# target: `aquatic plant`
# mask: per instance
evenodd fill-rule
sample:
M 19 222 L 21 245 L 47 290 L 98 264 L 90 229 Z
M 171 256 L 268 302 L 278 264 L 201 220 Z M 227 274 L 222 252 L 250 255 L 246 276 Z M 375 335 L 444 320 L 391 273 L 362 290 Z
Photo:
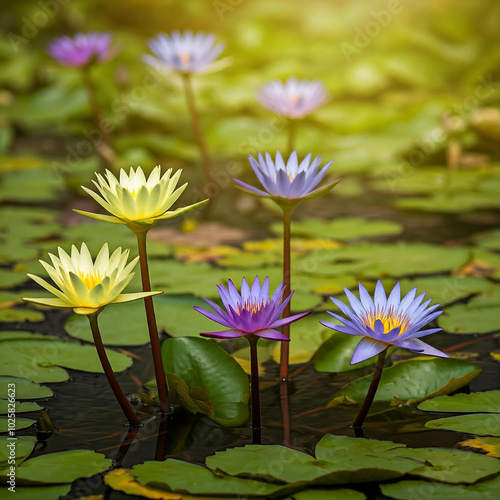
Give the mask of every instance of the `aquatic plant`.
M 359 283 L 359 299 L 345 287 L 345 292 L 351 307 L 331 296 L 332 301 L 349 319 L 329 311 L 327 312 L 343 324 L 339 325 L 321 321 L 324 326 L 343 333 L 363 337 L 358 344 L 353 353 L 351 364 L 357 364 L 378 354 L 378 359 L 372 382 L 365 400 L 353 424 L 355 428 L 361 427 L 373 401 L 381 376 L 388 348 L 392 345 L 410 350 L 417 353 L 447 358 L 450 356 L 420 340 L 421 337 L 438 332 L 441 328 L 421 329 L 440 315 L 443 311 L 436 311 L 440 304 L 429 306 L 432 299 L 423 302 L 425 292 L 416 297 L 417 288 L 414 288 L 401 299 L 400 283 L 397 283 L 387 297 L 382 283 L 378 280 L 373 299 L 363 285 Z
M 54 287 L 42 278 L 28 273 L 29 277 L 57 297 L 53 298 L 23 298 L 25 301 L 40 305 L 61 308 L 73 308 L 74 312 L 88 317 L 97 351 L 105 373 L 116 398 L 129 422 L 134 425 L 139 425 L 139 421 L 120 387 L 107 357 L 100 334 L 97 318 L 100 313 L 107 305 L 127 302 L 163 293 L 149 291 L 133 293 L 122 293 L 135 275 L 132 271 L 140 258 L 137 257 L 127 264 L 129 250 L 116 249 L 110 257 L 108 243 L 104 244 L 94 262 L 85 243 L 82 243 L 80 251 L 72 245 L 71 254 L 67 254 L 62 248 L 58 247 L 58 256 L 49 253 L 52 264 L 40 260 L 40 262 L 58 288 Z
M 260 442 L 261 425 L 257 344 L 259 338 L 289 342 L 290 338 L 275 329 L 301 319 L 310 313 L 307 312 L 279 319 L 281 315 L 290 302 L 293 291 L 281 301 L 285 290 L 284 284 L 280 283 L 270 298 L 269 289 L 269 277 L 265 278 L 261 286 L 259 277 L 256 276 L 251 287 L 244 276 L 241 285 L 241 294 L 237 290 L 233 282 L 229 279 L 227 289 L 221 284 L 217 286 L 218 291 L 225 310 L 209 299 L 203 299 L 213 308 L 213 313 L 197 306 L 193 308 L 210 319 L 230 329 L 229 330 L 201 333 L 202 336 L 222 339 L 244 337 L 248 339 L 250 345 L 251 367 L 252 426 L 254 434 L 254 442 Z
M 331 190 L 341 179 L 336 180 L 318 188 L 318 184 L 323 180 L 333 160 L 329 162 L 318 172 L 322 157 L 318 156 L 311 162 L 312 156 L 310 152 L 299 164 L 297 153 L 293 151 L 286 163 L 278 150 L 274 162 L 270 154 L 266 151 L 265 159 L 259 151 L 258 156 L 258 162 L 252 155 L 248 157 L 253 170 L 265 190 L 254 187 L 238 179 L 234 179 L 244 192 L 253 196 L 272 199 L 283 210 L 283 273 L 284 293 L 287 298 L 290 292 L 291 273 L 290 268 L 290 236 L 291 214 L 293 209 L 300 201 L 319 197 Z M 289 350 L 288 344 L 283 343 L 281 348 L 280 377 L 285 380 L 288 376 Z M 288 302 L 283 312 L 285 318 L 290 315 L 290 303 Z M 282 330 L 285 336 L 289 338 L 289 327 L 286 323 Z

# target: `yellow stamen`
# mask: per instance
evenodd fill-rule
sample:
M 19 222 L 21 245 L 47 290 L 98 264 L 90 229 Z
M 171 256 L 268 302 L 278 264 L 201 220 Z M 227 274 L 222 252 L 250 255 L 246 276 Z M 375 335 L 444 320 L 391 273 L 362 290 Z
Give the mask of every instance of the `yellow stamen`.
M 192 56 L 188 53 L 181 53 L 179 56 L 183 65 L 185 65 L 189 64 L 191 57 Z
M 78 272 L 77 275 L 82 281 L 84 283 L 88 290 L 92 290 L 95 286 L 101 283 L 105 276 L 98 272 Z
M 241 314 L 244 310 L 250 312 L 252 315 L 256 313 L 262 309 L 266 304 L 265 302 L 260 302 L 258 303 L 248 300 L 243 304 L 238 306 L 235 312 L 239 315 L 241 315 Z
M 365 324 L 372 329 L 374 329 L 376 320 L 380 320 L 382 322 L 384 329 L 384 334 L 388 333 L 395 328 L 400 327 L 400 335 L 406 331 L 408 327 L 408 318 L 405 316 L 394 315 L 393 311 L 388 311 L 384 313 L 380 313 L 376 311 L 371 315 L 366 317 L 365 320 Z

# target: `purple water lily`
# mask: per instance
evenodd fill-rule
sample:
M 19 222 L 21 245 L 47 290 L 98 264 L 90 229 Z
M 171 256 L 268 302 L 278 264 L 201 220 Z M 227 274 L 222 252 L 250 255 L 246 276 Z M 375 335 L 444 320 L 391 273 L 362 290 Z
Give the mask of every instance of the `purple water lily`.
M 212 308 L 216 312 L 211 312 L 198 307 L 193 308 L 210 319 L 228 328 L 228 330 L 206 333 L 201 333 L 201 336 L 219 338 L 235 338 L 245 336 L 250 334 L 271 340 L 286 341 L 291 340 L 275 329 L 291 323 L 309 314 L 309 312 L 299 314 L 285 318 L 279 319 L 283 311 L 291 298 L 292 293 L 280 304 L 284 289 L 282 282 L 270 298 L 269 293 L 269 277 L 265 278 L 261 287 L 259 277 L 256 276 L 250 288 L 246 278 L 242 278 L 241 295 L 231 280 L 228 280 L 228 289 L 221 285 L 217 286 L 225 311 L 211 300 L 204 299 Z
M 440 331 L 442 328 L 420 329 L 443 313 L 437 310 L 439 304 L 428 307 L 432 299 L 423 302 L 425 292 L 416 297 L 417 288 L 413 289 L 401 300 L 400 283 L 396 284 L 387 298 L 382 282 L 378 281 L 376 287 L 373 300 L 363 285 L 359 283 L 360 300 L 348 290 L 344 289 L 351 306 L 351 308 L 336 298 L 330 298 L 334 303 L 349 319 L 348 320 L 337 314 L 327 311 L 344 325 L 338 325 L 326 322 L 320 322 L 325 326 L 334 330 L 351 335 L 363 336 L 354 351 L 351 361 L 351 365 L 365 360 L 383 351 L 388 347 L 392 345 L 410 350 L 417 353 L 447 358 L 448 355 L 423 342 L 418 338 Z
M 149 42 L 149 47 L 156 57 L 149 55 L 143 55 L 144 62 L 158 69 L 164 69 L 177 71 L 184 74 L 201 73 L 214 69 L 214 62 L 224 49 L 224 43 L 215 44 L 215 36 L 212 34 L 205 34 L 200 32 L 193 34 L 190 30 L 182 34 L 175 30 L 170 36 L 165 34 L 160 34 Z
M 316 188 L 325 176 L 333 160 L 329 162 L 317 172 L 322 159 L 320 155 L 311 160 L 311 152 L 299 163 L 296 151 L 292 152 L 286 164 L 280 152 L 277 150 L 275 162 L 267 151 L 264 158 L 259 151 L 257 162 L 252 155 L 248 156 L 251 165 L 257 177 L 266 191 L 254 187 L 238 179 L 234 179 L 247 193 L 256 196 L 299 201 L 299 200 L 319 197 L 334 187 L 340 181 L 337 180 L 320 188 Z
M 80 67 L 86 66 L 94 61 L 98 61 L 102 62 L 108 60 L 114 55 L 115 51 L 110 48 L 111 38 L 111 34 L 105 33 L 90 32 L 88 33 L 77 33 L 73 38 L 66 36 L 56 38 L 50 45 L 48 49 L 49 55 L 62 64 L 69 66 Z
M 262 86 L 256 97 L 259 102 L 266 108 L 280 115 L 293 119 L 298 119 L 303 117 L 326 102 L 327 96 L 324 86 L 320 81 L 299 81 L 293 77 L 288 79 L 285 83 L 277 80 L 273 80 Z

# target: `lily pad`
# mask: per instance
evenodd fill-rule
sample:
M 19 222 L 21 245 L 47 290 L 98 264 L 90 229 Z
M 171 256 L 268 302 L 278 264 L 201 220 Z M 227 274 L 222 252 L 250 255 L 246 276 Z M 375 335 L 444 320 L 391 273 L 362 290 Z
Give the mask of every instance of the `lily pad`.
M 4 395 L 8 395 L 9 388 L 12 388 L 12 384 L 15 385 L 15 396 L 16 400 L 37 399 L 42 399 L 50 397 L 54 394 L 51 389 L 23 378 L 18 378 L 10 376 L 0 376 L 0 394 Z
M 435 412 L 462 413 L 500 413 L 500 390 L 493 391 L 481 392 L 469 394 L 456 394 L 452 396 L 443 396 L 422 402 L 417 406 L 421 410 Z
M 30 455 L 34 448 L 36 443 L 36 438 L 29 436 L 18 436 L 15 441 L 5 436 L 0 436 L 0 471 L 9 465 L 8 462 L 12 456 L 10 450 L 11 449 L 6 446 L 14 444 L 12 448 L 13 452 L 13 458 L 15 458 L 16 466 L 17 466 Z
M 23 274 L 4 269 L 0 269 L 0 288 L 10 288 L 18 285 L 23 283 L 29 279 L 23 272 Z
M 199 338 L 176 338 L 168 339 L 163 343 L 162 350 L 163 361 L 166 372 L 174 374 L 184 380 L 191 391 L 197 388 L 203 389 L 208 395 L 210 400 L 213 404 L 213 411 L 207 416 L 216 422 L 226 426 L 239 426 L 245 423 L 249 415 L 248 403 L 249 393 L 249 383 L 247 375 L 238 363 L 228 354 L 214 342 Z
M 42 312 L 30 309 L 24 308 L 12 308 L 10 309 L 0 309 L 0 323 L 3 322 L 9 323 L 10 322 L 41 322 L 46 318 Z
M 491 414 L 478 413 L 474 414 L 469 414 L 433 420 L 426 422 L 425 426 L 432 429 L 441 429 L 464 433 L 475 434 L 481 436 L 493 436 L 500 437 L 500 414 Z
M 69 483 L 64 485 L 48 486 L 36 486 L 28 487 L 30 486 L 22 487 L 16 485 L 15 490 L 15 496 L 16 500 L 31 500 L 35 499 L 52 500 L 58 500 L 68 494 L 72 487 Z
M 12 428 L 10 419 L 4 416 L 0 416 L 0 432 L 3 433 L 12 430 L 26 429 L 36 423 L 36 420 L 29 419 L 21 417 L 16 417 Z
M 467 447 L 479 450 L 486 452 L 486 455 L 498 458 L 500 458 L 500 437 L 477 437 L 472 439 L 467 440 L 460 443 L 460 446 Z
M 500 250 L 500 230 L 496 230 L 486 233 L 482 233 L 474 238 L 475 243 L 479 246 L 488 250 Z
M 15 402 L 15 410 L 16 414 L 32 412 L 37 411 L 43 409 L 43 407 L 34 402 Z M 0 399 L 0 415 L 5 415 L 10 412 L 9 408 L 9 404 L 8 400 L 4 399 Z
M 174 492 L 186 492 L 197 495 L 207 494 L 212 495 L 230 495 L 269 496 L 284 487 L 251 479 L 247 479 L 225 476 L 218 476 L 203 466 L 174 459 L 168 459 L 163 462 L 148 462 L 132 467 L 131 472 L 138 482 L 142 485 Z
M 316 489 L 304 490 L 293 494 L 293 497 L 289 497 L 285 500 L 363 500 L 367 498 L 362 492 L 350 489 L 341 488 L 337 489 L 332 489 L 328 490 L 324 489 Z
M 291 225 L 291 232 L 292 236 L 306 237 L 311 238 L 322 238 L 336 240 L 347 240 L 362 239 L 399 234 L 403 231 L 403 226 L 399 223 L 391 221 L 383 220 L 368 219 L 360 217 L 343 217 L 332 221 L 323 221 L 319 219 L 311 219 L 300 221 L 294 221 Z M 283 234 L 282 224 L 276 223 L 271 226 L 272 231 L 276 234 Z
M 384 369 L 379 387 L 375 396 L 374 402 L 389 402 L 393 405 L 416 403 L 434 397 L 450 393 L 466 385 L 480 374 L 481 369 L 465 361 L 458 359 L 428 358 L 415 358 L 409 360 L 397 362 L 392 366 Z M 372 374 L 349 383 L 337 392 L 329 405 L 334 406 L 346 400 L 359 403 L 363 401 L 372 379 Z
M 444 484 L 434 482 L 422 481 L 402 481 L 391 484 L 380 485 L 382 493 L 388 497 L 400 500 L 497 500 L 500 486 L 500 475 L 495 478 L 468 486 Z
M 396 206 L 401 209 L 454 214 L 459 213 L 464 213 L 480 209 L 496 208 L 500 207 L 500 201 L 497 193 L 472 192 L 468 193 L 461 193 L 441 194 L 431 197 L 426 198 L 420 197 L 404 198 L 397 201 Z
M 69 379 L 69 375 L 62 367 L 94 373 L 104 373 L 96 351 L 94 347 L 82 345 L 76 342 L 62 341 L 55 337 L 51 338 L 45 337 L 44 339 L 30 340 L 15 340 L 2 342 L 2 348 L 0 354 L 0 375 L 8 375 L 19 376 L 37 382 L 60 382 Z M 109 350 L 107 354 L 114 371 L 119 372 L 131 366 L 133 360 L 124 354 Z
M 106 471 L 111 465 L 111 460 L 106 458 L 103 454 L 98 453 L 88 450 L 73 450 L 42 455 L 32 458 L 22 463 L 16 470 L 16 482 L 21 485 L 32 484 L 59 484 L 70 483 L 79 478 L 91 476 Z

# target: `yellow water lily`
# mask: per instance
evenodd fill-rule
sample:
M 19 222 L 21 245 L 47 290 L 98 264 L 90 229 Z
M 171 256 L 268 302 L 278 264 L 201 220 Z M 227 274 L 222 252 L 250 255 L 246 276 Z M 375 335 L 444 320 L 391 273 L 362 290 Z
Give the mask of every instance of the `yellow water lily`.
M 205 203 L 207 200 L 171 211 L 168 210 L 177 200 L 186 188 L 187 182 L 176 189 L 182 170 L 178 170 L 173 176 L 170 168 L 161 177 L 161 166 L 156 166 L 147 179 L 141 167 L 131 168 L 128 174 L 121 168 L 118 179 L 108 169 L 105 176 L 96 173 L 97 181 L 93 181 L 100 194 L 93 191 L 83 186 L 82 187 L 92 198 L 112 215 L 97 214 L 79 210 L 73 210 L 78 213 L 100 221 L 124 224 L 136 232 L 151 229 L 160 219 L 168 219 L 190 211 Z
M 58 247 L 58 257 L 49 253 L 52 264 L 39 260 L 58 288 L 53 286 L 39 276 L 28 274 L 31 279 L 53 294 L 57 298 L 22 298 L 28 302 L 58 308 L 73 308 L 75 313 L 88 316 L 98 313 L 105 305 L 127 302 L 162 293 L 161 291 L 132 293 L 121 293 L 135 275 L 132 271 L 140 258 L 137 257 L 127 264 L 129 250 L 122 251 L 120 247 L 110 255 L 108 244 L 104 244 L 94 262 L 85 243 L 82 243 L 80 252 L 73 244 L 70 255 Z

